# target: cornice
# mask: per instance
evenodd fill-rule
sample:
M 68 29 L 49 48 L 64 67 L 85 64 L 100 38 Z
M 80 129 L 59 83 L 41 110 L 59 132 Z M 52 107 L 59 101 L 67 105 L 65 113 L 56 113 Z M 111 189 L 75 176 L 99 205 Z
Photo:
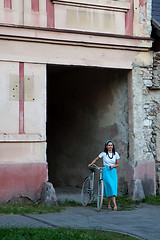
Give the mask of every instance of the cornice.
M 101 48 L 118 49 L 122 50 L 143 51 L 148 51 L 152 46 L 152 39 L 150 38 L 135 37 L 112 34 L 102 34 L 87 32 L 79 31 L 75 31 L 59 29 L 34 28 L 28 27 L 8 25 L 4 25 L 0 24 L 0 39 L 2 40 L 30 42 L 35 42 L 46 44 L 53 44 L 70 45 L 86 47 Z
M 88 8 L 104 10 L 112 11 L 116 11 L 127 12 L 130 8 L 130 4 L 129 2 L 125 2 L 102 0 L 89 0 L 91 1 L 85 0 L 70 0 L 72 1 L 64 0 L 51 0 L 51 1 L 53 4 L 64 5 L 78 7 Z

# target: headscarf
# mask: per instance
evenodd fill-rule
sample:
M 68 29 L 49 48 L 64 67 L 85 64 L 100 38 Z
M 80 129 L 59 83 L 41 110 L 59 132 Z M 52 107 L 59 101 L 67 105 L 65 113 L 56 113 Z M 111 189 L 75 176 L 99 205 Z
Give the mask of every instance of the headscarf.
M 111 142 L 113 141 L 109 140 L 107 141 L 106 141 L 105 145 L 106 147 L 109 142 L 113 143 Z

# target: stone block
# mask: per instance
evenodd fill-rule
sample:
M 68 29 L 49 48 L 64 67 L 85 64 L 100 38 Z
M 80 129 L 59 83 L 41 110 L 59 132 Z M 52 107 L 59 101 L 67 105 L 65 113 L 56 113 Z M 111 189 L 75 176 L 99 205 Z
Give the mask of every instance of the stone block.
M 41 202 L 45 204 L 50 206 L 51 205 L 57 205 L 57 199 L 55 190 L 52 183 L 48 182 L 44 182 L 43 184 L 41 198 Z
M 145 119 L 144 122 L 144 126 L 148 127 L 152 127 L 152 120 Z
M 143 200 L 141 199 L 145 198 L 145 196 L 142 183 L 140 179 L 136 179 L 132 181 L 131 186 L 132 192 L 131 196 L 132 200 Z
M 148 87 L 152 87 L 153 84 L 151 80 L 147 79 L 148 80 L 144 80 L 144 84 Z

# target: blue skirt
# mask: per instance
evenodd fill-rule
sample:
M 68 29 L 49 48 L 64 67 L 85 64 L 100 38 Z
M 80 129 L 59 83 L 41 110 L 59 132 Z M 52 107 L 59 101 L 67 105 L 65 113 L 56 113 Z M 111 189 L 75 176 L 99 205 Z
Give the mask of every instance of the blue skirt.
M 110 169 L 110 167 L 106 167 L 108 168 L 103 169 L 103 175 L 104 191 L 104 196 L 107 197 L 114 196 L 118 197 L 117 196 L 118 179 L 117 172 L 116 168 Z

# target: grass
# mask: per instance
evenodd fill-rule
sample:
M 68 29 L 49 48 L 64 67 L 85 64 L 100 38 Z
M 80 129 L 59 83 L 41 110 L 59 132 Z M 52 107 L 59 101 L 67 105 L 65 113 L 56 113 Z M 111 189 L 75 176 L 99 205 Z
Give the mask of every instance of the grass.
M 41 214 L 59 212 L 63 210 L 65 208 L 62 206 L 50 206 L 44 205 L 41 203 L 39 203 L 37 204 L 29 200 L 28 201 L 24 203 L 18 202 L 9 202 L 5 204 L 1 204 L 0 207 L 0 214 L 31 214 L 29 213 L 36 214 Z
M 82 206 L 81 203 L 78 203 L 74 201 L 70 201 L 66 200 L 67 201 L 63 202 L 58 201 L 58 206 L 49 206 L 45 205 L 40 202 L 36 203 L 28 199 L 25 199 L 25 200 L 17 202 L 10 202 L 3 204 L 0 205 L 0 214 L 43 214 L 59 212 L 63 211 L 66 207 L 71 207 Z M 141 202 L 153 205 L 160 205 L 160 194 L 156 196 L 148 196 L 144 199 L 141 201 L 133 201 L 129 196 L 117 197 L 117 201 L 118 211 L 130 211 L 136 208 Z M 103 204 L 103 209 L 105 209 L 107 205 L 107 201 L 105 198 Z M 96 209 L 96 205 L 94 202 L 93 204 L 89 204 L 90 207 L 95 207 Z
M 145 203 L 152 205 L 160 205 L 160 194 L 155 195 L 157 196 L 145 196 L 147 197 L 143 199 L 142 202 Z
M 25 201 L 11 202 L 5 203 L 0 205 L 0 214 L 43 214 L 59 212 L 63 211 L 66 208 L 64 207 L 73 206 L 71 207 L 78 206 L 82 206 L 81 203 L 76 203 L 75 201 L 71 201 L 65 200 L 67 201 L 63 202 L 58 201 L 58 206 L 53 206 L 55 205 L 49 206 L 45 205 L 40 202 L 38 203 L 36 203 L 28 199 L 25 199 Z
M 116 200 L 118 208 L 118 211 L 130 211 L 136 208 L 141 202 L 142 201 L 134 201 L 128 196 L 124 196 L 122 197 L 117 197 Z M 107 198 L 104 198 L 103 203 L 103 207 L 102 207 L 103 209 L 107 208 Z M 92 203 L 92 204 L 89 205 L 96 208 L 96 203 Z M 111 207 L 113 207 L 112 203 L 111 202 Z
M 139 201 L 133 201 L 129 196 L 117 197 L 116 202 L 117 202 L 118 210 L 119 211 L 130 211 L 135 209 L 140 203 L 144 203 L 152 205 L 160 205 L 160 194 L 155 195 L 157 196 L 147 196 L 143 199 Z M 103 208 L 105 209 L 107 206 L 107 200 L 108 199 L 104 198 L 103 203 Z M 94 203 L 93 204 L 89 204 L 91 205 L 89 206 L 96 207 L 96 204 Z
M 0 239 L 3 240 L 58 240 L 98 240 L 136 240 L 137 238 L 132 237 L 125 235 L 113 232 L 109 232 L 92 230 L 80 230 L 63 228 L 53 229 L 40 228 L 36 229 L 28 228 L 0 228 Z
M 0 239 L 3 240 L 51 240 L 55 239 L 62 240 L 96 240 L 94 239 L 103 240 L 134 240 L 138 239 L 126 235 L 120 234 L 113 232 L 108 232 L 92 230 L 78 230 L 62 228 L 55 229 L 47 228 L 34 229 L 28 228 L 0 228 Z M 74 207 L 78 206 L 82 206 L 81 204 L 74 201 L 69 201 L 67 200 L 63 203 L 59 201 L 57 206 L 47 206 L 39 202 L 37 204 L 28 199 L 24 201 L 14 202 L 9 202 L 5 204 L 0 205 L 0 214 L 25 214 L 29 213 L 36 214 L 51 213 L 63 211 L 66 207 L 70 206 Z M 148 196 L 141 201 L 133 201 L 130 197 L 126 196 L 121 197 L 117 197 L 117 203 L 119 211 L 126 210 L 132 210 L 136 208 L 141 202 L 154 205 L 160 205 L 160 194 L 156 196 Z M 104 209 L 107 205 L 107 201 L 108 200 L 104 199 Z M 91 204 L 90 207 L 96 207 L 96 204 Z
M 119 210 L 122 211 L 126 211 L 124 210 L 130 211 L 136 208 L 141 202 L 142 201 L 133 201 L 129 196 L 125 196 L 123 197 L 117 197 L 117 205 Z

